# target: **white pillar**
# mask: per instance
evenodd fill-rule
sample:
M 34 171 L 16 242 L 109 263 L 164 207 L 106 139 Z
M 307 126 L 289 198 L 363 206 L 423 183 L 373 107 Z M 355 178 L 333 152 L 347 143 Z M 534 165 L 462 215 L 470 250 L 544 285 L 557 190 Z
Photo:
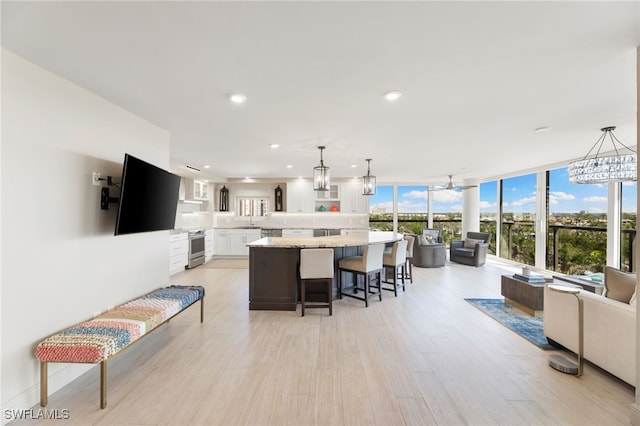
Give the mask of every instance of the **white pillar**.
M 479 183 L 477 179 L 463 179 L 463 185 L 476 185 L 475 187 L 469 188 L 462 191 L 462 238 L 464 239 L 468 231 L 475 232 L 480 230 L 480 208 Z
M 393 188 L 393 230 L 394 234 L 398 232 L 398 209 L 399 211 L 398 202 L 398 185 L 394 183 Z
M 428 219 L 427 228 L 433 228 L 433 192 L 429 191 L 428 192 L 427 196 L 428 212 Z
M 621 220 L 621 187 L 619 183 L 613 182 L 615 183 L 608 183 L 608 201 L 607 224 L 607 240 L 606 265 L 618 268 L 620 267 L 620 246 Z

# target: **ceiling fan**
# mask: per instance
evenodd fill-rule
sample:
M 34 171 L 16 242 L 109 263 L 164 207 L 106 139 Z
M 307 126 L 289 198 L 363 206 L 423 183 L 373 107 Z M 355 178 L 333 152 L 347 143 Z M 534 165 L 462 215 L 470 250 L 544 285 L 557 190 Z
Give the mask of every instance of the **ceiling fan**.
M 463 190 L 476 187 L 479 185 L 460 185 L 453 183 L 452 176 L 453 175 L 448 175 L 449 179 L 449 182 L 444 186 L 439 186 L 431 187 L 430 186 L 429 191 L 454 190 Z

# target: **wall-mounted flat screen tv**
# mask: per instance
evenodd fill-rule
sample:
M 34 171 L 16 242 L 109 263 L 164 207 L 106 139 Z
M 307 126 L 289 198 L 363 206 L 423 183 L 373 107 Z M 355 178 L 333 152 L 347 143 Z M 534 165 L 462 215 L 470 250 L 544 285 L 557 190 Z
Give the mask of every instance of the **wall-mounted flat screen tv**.
M 122 177 L 120 198 L 118 205 L 115 233 L 117 235 L 174 229 L 179 192 L 180 177 L 126 153 L 125 155 Z

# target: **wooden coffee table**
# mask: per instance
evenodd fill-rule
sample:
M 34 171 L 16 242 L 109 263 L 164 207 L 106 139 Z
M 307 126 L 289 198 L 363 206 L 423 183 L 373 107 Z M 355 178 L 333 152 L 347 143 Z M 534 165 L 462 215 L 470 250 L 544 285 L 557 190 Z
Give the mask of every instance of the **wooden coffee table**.
M 516 278 L 511 275 L 502 275 L 501 280 L 501 295 L 505 297 L 505 302 L 533 316 L 542 316 L 544 305 L 544 292 L 545 282 L 529 282 Z

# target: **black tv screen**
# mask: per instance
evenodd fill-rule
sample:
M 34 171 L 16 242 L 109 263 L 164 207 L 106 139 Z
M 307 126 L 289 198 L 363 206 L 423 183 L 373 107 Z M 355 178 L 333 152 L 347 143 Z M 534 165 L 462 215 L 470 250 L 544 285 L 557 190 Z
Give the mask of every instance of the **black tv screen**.
M 175 224 L 176 212 L 179 194 L 180 177 L 126 153 L 125 156 L 122 177 L 120 199 L 119 199 L 115 231 L 115 235 L 128 234 L 173 229 Z

